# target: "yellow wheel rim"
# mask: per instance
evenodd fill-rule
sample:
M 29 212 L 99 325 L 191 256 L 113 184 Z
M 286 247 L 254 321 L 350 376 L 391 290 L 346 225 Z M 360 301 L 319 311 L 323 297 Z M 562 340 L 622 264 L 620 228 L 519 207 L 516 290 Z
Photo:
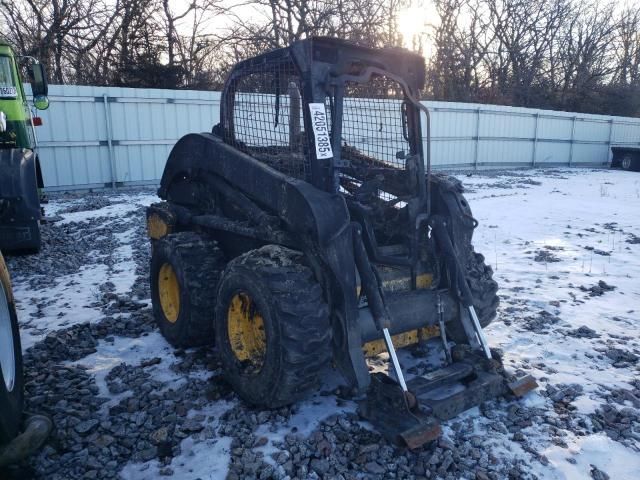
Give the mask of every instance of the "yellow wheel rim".
M 158 276 L 158 286 L 160 302 L 163 313 L 167 320 L 172 323 L 176 322 L 178 318 L 180 310 L 180 288 L 178 280 L 173 268 L 169 263 L 164 263 L 160 269 Z
M 238 293 L 232 298 L 228 308 L 227 321 L 228 333 L 231 349 L 236 358 L 242 363 L 246 370 L 255 372 L 260 370 L 264 363 L 266 351 L 266 336 L 263 319 L 249 295 L 245 293 Z

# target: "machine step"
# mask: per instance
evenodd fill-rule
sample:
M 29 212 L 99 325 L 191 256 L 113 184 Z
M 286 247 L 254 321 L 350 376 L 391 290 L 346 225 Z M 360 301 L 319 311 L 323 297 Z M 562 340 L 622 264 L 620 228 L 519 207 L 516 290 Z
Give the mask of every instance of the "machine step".
M 453 363 L 445 367 L 415 378 L 408 382 L 409 390 L 413 392 L 416 396 L 427 393 L 444 385 L 452 383 L 468 377 L 473 374 L 474 370 L 471 364 L 464 363 Z
M 504 379 L 500 374 L 484 372 L 476 372 L 472 379 L 467 378 L 462 382 L 456 382 L 445 384 L 433 389 L 416 394 L 416 400 L 421 407 L 431 411 L 432 415 L 440 420 L 447 420 L 467 410 L 504 394 L 506 390 Z

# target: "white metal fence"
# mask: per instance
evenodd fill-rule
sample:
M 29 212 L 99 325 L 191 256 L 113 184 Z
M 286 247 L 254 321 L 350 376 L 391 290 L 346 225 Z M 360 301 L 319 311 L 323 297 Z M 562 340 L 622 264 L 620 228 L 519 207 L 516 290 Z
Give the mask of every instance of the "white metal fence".
M 45 125 L 37 128 L 45 186 L 50 190 L 105 187 L 113 184 L 156 184 L 161 177 L 165 162 L 172 146 L 183 134 L 210 130 L 219 120 L 220 92 L 79 86 L 50 86 L 50 109 L 40 113 Z M 499 106 L 444 102 L 426 102 L 432 111 L 432 162 L 435 168 L 485 168 L 574 165 L 606 165 L 609 161 L 611 145 L 640 146 L 640 119 Z

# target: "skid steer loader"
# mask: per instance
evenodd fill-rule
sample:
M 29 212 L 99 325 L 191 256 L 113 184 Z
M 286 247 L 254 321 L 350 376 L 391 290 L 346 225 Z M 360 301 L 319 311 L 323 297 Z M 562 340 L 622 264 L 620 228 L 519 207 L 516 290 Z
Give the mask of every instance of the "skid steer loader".
M 158 193 L 163 201 L 147 208 L 147 225 L 152 244 L 151 287 L 154 314 L 164 336 L 177 347 L 215 342 L 226 377 L 240 397 L 251 404 L 271 408 L 293 403 L 318 385 L 321 368 L 333 361 L 354 395 L 360 395 L 360 413 L 390 439 L 415 448 L 439 435 L 439 422 L 484 401 L 509 392 L 520 395 L 536 386 L 532 378 L 515 379 L 504 372 L 499 355 L 490 349 L 482 330 L 496 315 L 498 287 L 481 254 L 475 253 L 470 239 L 477 224 L 456 180 L 431 173 L 429 112 L 416 98 L 425 81 L 424 58 L 403 49 L 371 49 L 333 38 L 311 38 L 236 64 L 221 92 L 220 122 L 208 133 L 186 135 L 176 143 L 167 161 Z M 405 376 L 395 349 L 424 340 L 438 331 L 447 364 L 410 380 Z M 392 375 L 369 372 L 365 356 L 388 352 Z

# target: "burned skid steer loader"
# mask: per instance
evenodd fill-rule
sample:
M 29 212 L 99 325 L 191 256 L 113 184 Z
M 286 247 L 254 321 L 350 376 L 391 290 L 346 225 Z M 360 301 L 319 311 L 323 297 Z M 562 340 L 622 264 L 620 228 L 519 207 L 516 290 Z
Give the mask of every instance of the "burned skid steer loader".
M 188 346 L 215 341 L 227 380 L 247 403 L 270 408 L 293 403 L 318 385 L 321 368 L 333 361 L 355 395 L 364 395 L 359 412 L 389 438 L 415 448 L 439 435 L 439 422 L 488 399 L 510 392 L 519 395 L 535 387 L 533 378 L 515 379 L 504 373 L 499 355 L 490 350 L 482 330 L 497 314 L 497 285 L 481 254 L 474 252 L 470 239 L 477 224 L 456 180 L 430 173 L 429 151 L 423 153 L 422 130 L 429 136 L 428 112 L 416 98 L 425 81 L 424 58 L 402 49 L 369 49 L 332 38 L 311 38 L 237 64 L 226 81 L 221 99 L 220 122 L 211 133 L 185 135 L 171 150 L 158 193 L 164 201 L 148 207 L 148 231 L 152 240 L 151 285 L 154 313 L 165 337 L 175 346 Z M 447 359 L 445 366 L 407 381 L 394 349 L 422 341 L 438 330 Z M 369 372 L 365 356 L 387 351 L 393 376 Z

